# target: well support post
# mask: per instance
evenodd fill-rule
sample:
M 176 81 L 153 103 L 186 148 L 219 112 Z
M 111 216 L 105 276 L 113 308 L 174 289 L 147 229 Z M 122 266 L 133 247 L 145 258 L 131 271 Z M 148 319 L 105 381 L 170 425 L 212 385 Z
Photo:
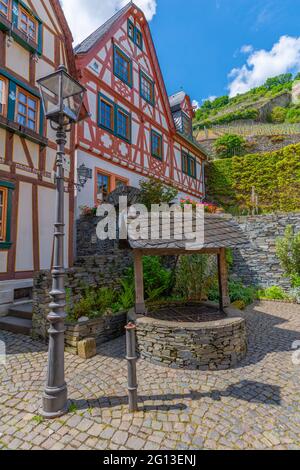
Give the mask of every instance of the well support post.
M 218 254 L 218 274 L 219 282 L 220 304 L 220 309 L 222 312 L 226 308 L 230 306 L 229 288 L 228 283 L 228 273 L 226 257 L 226 249 L 222 248 Z

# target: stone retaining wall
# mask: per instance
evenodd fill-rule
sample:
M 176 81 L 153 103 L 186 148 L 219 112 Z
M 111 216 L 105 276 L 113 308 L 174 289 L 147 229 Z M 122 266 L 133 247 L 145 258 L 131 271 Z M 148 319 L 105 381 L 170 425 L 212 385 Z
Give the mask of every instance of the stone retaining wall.
M 118 283 L 124 272 L 133 263 L 132 254 L 128 251 L 115 250 L 117 252 L 104 255 L 81 257 L 77 259 L 77 264 L 74 268 L 66 270 L 65 281 L 65 285 L 69 299 L 73 303 L 77 301 L 87 286 L 92 287 L 109 287 L 118 288 Z M 50 299 L 49 292 L 51 289 L 51 275 L 49 271 L 41 271 L 36 273 L 34 277 L 33 298 L 33 326 L 32 328 L 33 336 L 46 339 L 49 326 L 47 320 L 47 316 L 49 312 L 49 307 Z
M 279 150 L 286 146 L 294 144 L 298 144 L 300 141 L 300 132 L 299 134 L 283 135 L 278 136 L 274 135 L 267 136 L 265 135 L 254 135 L 250 137 L 245 137 L 245 139 L 248 143 L 246 154 L 254 154 L 258 153 L 271 152 Z M 213 157 L 217 156 L 215 149 L 216 138 L 212 139 L 208 139 L 199 141 L 199 142 L 209 154 Z M 253 127 L 253 132 L 255 132 L 255 127 Z M 222 133 L 224 128 L 222 127 Z M 216 131 L 217 133 L 217 126 Z
M 138 349 L 142 358 L 154 364 L 167 366 L 171 368 L 198 370 L 225 370 L 235 366 L 247 353 L 247 343 L 246 324 L 243 318 L 236 316 L 236 312 L 231 309 L 227 309 L 230 318 L 217 321 L 198 323 L 185 323 L 162 321 L 148 317 L 137 317 L 137 339 Z
M 127 312 L 120 312 L 119 314 L 111 315 L 74 324 L 70 323 L 66 323 L 65 343 L 67 351 L 76 354 L 78 350 L 78 342 L 87 338 L 95 338 L 97 345 L 99 345 L 122 336 L 125 332 L 125 328 L 127 319 Z
M 249 244 L 241 249 L 234 250 L 234 257 L 233 274 L 240 278 L 248 285 L 255 285 L 265 287 L 277 285 L 287 289 L 291 286 L 289 279 L 285 278 L 279 260 L 276 255 L 276 239 L 283 236 L 287 226 L 292 225 L 298 233 L 300 230 L 300 213 L 292 213 L 288 214 L 272 214 L 256 216 L 237 217 L 235 219 L 247 236 L 249 240 Z

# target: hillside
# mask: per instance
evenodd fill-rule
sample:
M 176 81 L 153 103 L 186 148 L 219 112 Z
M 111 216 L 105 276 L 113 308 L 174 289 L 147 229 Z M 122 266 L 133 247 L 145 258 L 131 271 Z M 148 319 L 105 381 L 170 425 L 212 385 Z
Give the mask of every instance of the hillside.
M 291 73 L 268 79 L 264 85 L 232 98 L 225 96 L 220 97 L 212 101 L 205 101 L 197 111 L 193 124 L 195 137 L 204 146 L 211 157 L 219 156 L 215 150 L 215 141 L 225 135 L 231 134 L 240 136 L 245 139 L 246 153 L 257 153 L 276 150 L 288 145 L 300 142 L 300 89 L 300 74 L 294 77 Z
M 241 157 L 237 156 L 231 158 L 214 160 L 208 166 L 206 173 L 208 199 L 222 207 L 228 212 L 237 215 L 247 215 L 253 213 L 269 213 L 277 211 L 286 212 L 298 211 L 300 207 L 300 144 L 288 146 L 275 152 L 247 155 Z

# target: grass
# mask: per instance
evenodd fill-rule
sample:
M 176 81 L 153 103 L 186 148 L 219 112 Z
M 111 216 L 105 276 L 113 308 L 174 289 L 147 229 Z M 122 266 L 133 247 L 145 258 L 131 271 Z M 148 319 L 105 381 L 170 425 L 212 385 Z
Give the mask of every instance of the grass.
M 32 420 L 34 422 L 39 425 L 40 423 L 41 425 L 44 421 L 44 418 L 42 416 L 38 415 L 37 415 L 33 417 Z
M 77 408 L 76 404 L 71 404 L 68 409 L 69 412 L 72 413 L 76 413 L 78 410 L 78 406 Z

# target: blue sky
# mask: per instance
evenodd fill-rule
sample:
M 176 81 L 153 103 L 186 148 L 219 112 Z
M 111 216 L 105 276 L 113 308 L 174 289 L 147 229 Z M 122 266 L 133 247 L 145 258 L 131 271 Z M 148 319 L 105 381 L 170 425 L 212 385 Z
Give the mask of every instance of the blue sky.
M 275 43 L 284 35 L 295 37 L 300 36 L 300 2 L 296 0 L 185 0 L 158 0 L 157 12 L 150 24 L 167 87 L 170 94 L 183 87 L 193 98 L 199 101 L 209 96 L 227 94 L 230 80 L 227 76 L 233 68 L 242 68 L 250 54 L 241 53 L 242 46 L 251 45 L 255 51 L 263 49 L 270 51 Z
M 300 71 L 300 0 L 137 0 L 134 2 L 143 9 L 149 21 L 168 92 L 171 94 L 183 88 L 191 97 L 199 102 L 206 98 L 229 93 L 233 95 L 263 83 L 267 77 L 290 71 Z M 63 0 L 63 6 L 75 38 L 75 42 L 81 40 L 111 16 L 117 10 L 126 4 L 125 0 Z

